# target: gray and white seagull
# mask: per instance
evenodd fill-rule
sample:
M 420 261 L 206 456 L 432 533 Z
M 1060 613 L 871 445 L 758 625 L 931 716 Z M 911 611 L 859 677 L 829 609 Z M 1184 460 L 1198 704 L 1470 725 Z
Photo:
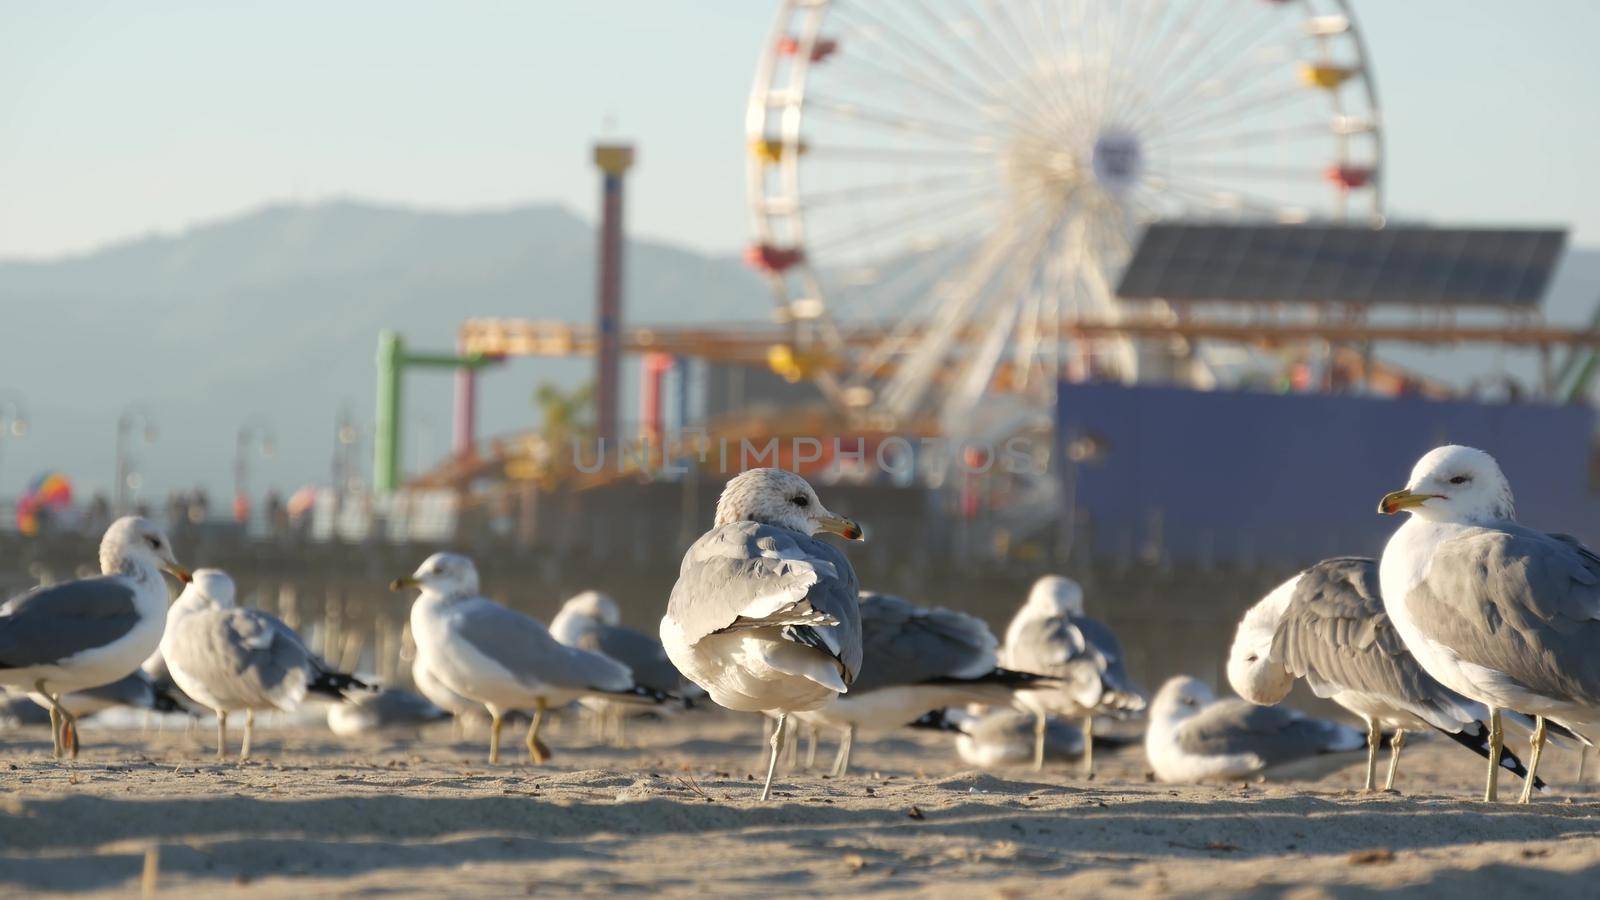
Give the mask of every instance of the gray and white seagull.
M 658 637 L 622 625 L 620 608 L 611 596 L 595 590 L 585 590 L 568 599 L 550 623 L 551 634 L 565 645 L 604 655 L 629 667 L 636 684 L 659 692 L 688 698 L 705 695 L 696 686 L 690 685 L 672 663 Z M 623 738 L 623 723 L 628 716 L 649 711 L 636 702 L 601 696 L 580 697 L 579 704 L 596 715 L 602 740 L 607 736 L 608 726 L 614 730 L 614 740 L 620 744 Z
M 160 647 L 175 685 L 196 702 L 217 715 L 217 759 L 225 759 L 227 719 L 230 712 L 245 711 L 245 726 L 239 757 L 242 761 L 250 756 L 255 714 L 258 710 L 293 712 L 312 693 L 340 702 L 348 692 L 366 690 L 369 686 L 353 676 L 335 671 L 309 648 L 298 634 L 277 618 L 260 610 L 236 607 L 234 581 L 219 569 L 199 569 L 173 606 Z
M 852 521 L 826 510 L 806 479 L 783 470 L 764 468 L 746 471 L 730 480 L 718 500 L 713 527 L 687 550 L 660 626 L 662 642 L 676 667 L 721 706 L 732 710 L 771 713 L 778 718 L 760 799 L 766 801 L 792 713 L 817 709 L 850 690 L 863 665 L 857 577 L 845 554 L 812 536 L 827 531 L 851 540 L 861 540 L 862 530 Z
M 1017 706 L 1035 715 L 1035 770 L 1043 768 L 1047 719 L 1052 715 L 1082 718 L 1085 747 L 1082 765 L 1085 775 L 1093 776 L 1093 717 L 1098 714 L 1124 715 L 1141 712 L 1146 704 L 1143 693 L 1128 674 L 1120 642 L 1107 626 L 1084 615 L 1083 590 L 1074 580 L 1061 576 L 1048 574 L 1035 581 L 1027 600 L 1009 623 L 1000 662 L 1013 670 L 1049 676 L 1055 680 L 1051 686 L 1017 691 Z
M 421 588 L 411 608 L 410 623 L 421 667 L 448 690 L 483 705 L 491 715 L 490 763 L 498 763 L 500 735 L 505 714 L 517 710 L 535 710 L 525 741 L 532 763 L 543 764 L 552 754 L 538 736 L 546 710 L 585 696 L 604 695 L 646 704 L 663 702 L 669 696 L 638 686 L 627 666 L 606 656 L 561 644 L 541 622 L 481 595 L 476 567 L 468 557 L 443 551 L 427 558 L 412 575 L 394 580 L 390 589 Z
M 1380 598 L 1377 561 L 1365 558 L 1345 557 L 1325 560 L 1305 569 L 1270 592 L 1242 617 L 1228 658 L 1227 675 L 1236 693 L 1253 704 L 1274 705 L 1285 699 L 1297 678 L 1305 678 L 1314 693 L 1354 713 L 1366 723 L 1368 755 L 1364 790 L 1375 791 L 1377 757 L 1384 728 L 1392 729 L 1391 757 L 1383 790 L 1393 789 L 1406 732 L 1436 729 L 1480 756 L 1489 757 L 1488 708 L 1440 684 L 1419 665 L 1391 622 Z M 1527 777 L 1520 759 L 1507 751 L 1501 765 L 1519 776 Z
M 58 758 L 65 748 L 75 758 L 78 752 L 76 717 L 60 703 L 61 695 L 114 682 L 134 672 L 159 645 L 165 625 L 170 594 L 160 572 L 167 571 L 183 582 L 190 576 L 177 562 L 169 538 L 150 521 L 132 516 L 118 519 L 106 531 L 99 548 L 100 576 L 40 587 L 0 604 L 0 684 L 37 693 L 48 700 L 51 712 L 54 753 Z
M 1600 556 L 1570 536 L 1540 532 L 1516 522 L 1510 485 L 1492 455 L 1473 448 L 1447 444 L 1420 458 L 1405 488 L 1385 495 L 1378 505 L 1383 514 L 1411 513 L 1387 543 L 1379 569 L 1385 608 L 1417 660 L 1439 682 L 1486 705 L 1490 711 L 1490 753 L 1484 797 L 1487 802 L 1497 798 L 1498 755 L 1503 745 L 1501 710 L 1516 710 L 1536 717 L 1528 769 L 1535 774 L 1546 738 L 1546 719 L 1555 722 L 1592 744 L 1600 733 Z M 1520 802 L 1530 801 L 1533 782 L 1526 780 Z

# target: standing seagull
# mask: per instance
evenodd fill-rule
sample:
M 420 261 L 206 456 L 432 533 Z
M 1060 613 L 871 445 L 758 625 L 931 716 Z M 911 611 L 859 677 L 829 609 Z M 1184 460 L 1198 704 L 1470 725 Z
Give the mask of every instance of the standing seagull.
M 1035 716 L 1035 770 L 1043 769 L 1047 719 L 1051 715 L 1082 717 L 1085 748 L 1082 765 L 1085 776 L 1093 776 L 1093 716 L 1098 713 L 1133 713 L 1145 709 L 1145 698 L 1126 671 L 1120 642 L 1108 627 L 1084 615 L 1083 591 L 1075 581 L 1058 575 L 1045 575 L 1035 583 L 1025 604 L 1020 608 L 1008 626 L 1001 662 L 1013 670 L 1051 676 L 1061 682 L 1057 687 L 1018 691 L 1017 704 Z
M 1364 739 L 1360 732 L 1342 724 L 1308 718 L 1297 711 L 1280 706 L 1257 706 L 1236 698 L 1217 700 L 1207 685 L 1188 676 L 1176 676 L 1164 684 L 1152 702 L 1145 742 L 1147 757 L 1158 778 L 1168 783 L 1257 778 L 1316 778 L 1358 760 Z
M 1248 611 L 1239 624 L 1228 662 L 1228 678 L 1236 693 L 1253 704 L 1272 705 L 1284 700 L 1297 677 L 1305 677 L 1314 693 L 1354 713 L 1368 725 L 1368 756 L 1364 791 L 1375 791 L 1377 757 L 1384 728 L 1393 729 L 1392 753 L 1383 790 L 1392 791 L 1406 732 L 1435 728 L 1471 751 L 1488 758 L 1488 708 L 1440 684 L 1424 671 L 1400 638 L 1382 605 L 1376 560 L 1350 557 L 1321 561 L 1281 584 Z M 1523 777 L 1527 773 L 1515 755 L 1506 753 L 1501 765 Z
M 63 694 L 116 681 L 133 672 L 158 647 L 166 621 L 169 593 L 160 573 L 164 570 L 185 582 L 190 576 L 176 561 L 169 539 L 152 523 L 140 517 L 123 517 L 110 525 L 98 549 L 102 576 L 55 584 L 30 591 L 0 605 L 0 683 L 40 694 L 49 700 L 55 757 L 65 749 L 75 758 L 79 752 L 75 716 L 59 702 Z M 64 726 L 70 729 L 71 745 L 64 745 Z
M 663 693 L 688 697 L 684 679 L 668 657 L 658 637 L 622 626 L 620 611 L 614 599 L 601 592 L 589 590 L 579 593 L 568 600 L 551 622 L 550 633 L 563 644 L 603 655 L 629 666 L 636 684 Z M 624 717 L 642 709 L 638 703 L 598 696 L 581 698 L 579 703 L 598 717 L 602 739 L 606 737 L 607 723 L 614 723 L 616 742 L 622 743 Z M 690 686 L 695 694 L 703 696 L 697 687 Z
M 310 692 L 343 701 L 347 690 L 369 688 L 354 676 L 334 671 L 305 645 L 301 638 L 282 621 L 264 611 L 236 607 L 234 581 L 219 569 L 199 569 L 173 606 L 160 649 L 175 683 L 184 693 L 217 715 L 217 759 L 226 759 L 227 714 L 243 709 L 247 715 L 239 759 L 249 758 L 256 710 L 294 711 Z
M 660 629 L 662 641 L 672 662 L 719 705 L 736 711 L 772 712 L 778 717 L 760 800 L 767 800 L 790 713 L 817 709 L 848 690 L 863 666 L 857 577 L 844 553 L 812 536 L 823 531 L 860 541 L 863 532 L 853 521 L 829 512 L 803 477 L 781 470 L 761 467 L 731 478 L 718 501 L 713 527 L 687 550 Z
M 857 728 L 891 729 L 911 724 L 929 711 L 967 703 L 1009 705 L 1017 688 L 1049 680 L 997 666 L 997 639 L 986 624 L 972 615 L 941 608 L 920 608 L 897 596 L 862 592 L 859 603 L 863 653 L 862 670 L 846 694 L 836 695 L 817 709 L 795 714 L 802 722 L 839 729 L 842 735 L 832 774 L 835 778 L 846 774 Z
M 420 593 L 411 608 L 410 623 L 419 658 L 429 674 L 451 691 L 484 705 L 492 718 L 489 762 L 498 763 L 500 734 L 506 712 L 533 707 L 534 713 L 526 739 L 530 759 L 537 765 L 549 760 L 550 752 L 538 736 L 546 710 L 584 696 L 599 695 L 628 698 L 641 703 L 660 702 L 664 695 L 637 686 L 628 667 L 607 657 L 561 644 L 541 622 L 480 595 L 477 569 L 470 559 L 454 553 L 436 553 L 425 560 L 413 575 L 396 579 L 390 586 L 395 592 L 418 586 Z
M 1032 763 L 1034 756 L 1034 720 L 1032 715 L 1012 708 L 993 708 L 981 714 L 974 714 L 958 707 L 930 712 L 911 724 L 915 727 L 954 733 L 957 752 L 961 759 L 971 765 L 986 769 Z M 1079 730 L 1061 719 L 1051 718 L 1047 728 L 1046 753 L 1048 759 L 1078 759 L 1083 752 L 1084 738 Z
M 1600 558 L 1569 535 L 1543 533 L 1516 523 L 1511 488 L 1493 457 L 1481 450 L 1449 444 L 1429 452 L 1416 463 L 1406 488 L 1382 497 L 1379 512 L 1412 514 L 1387 543 L 1380 567 L 1382 594 L 1390 617 L 1421 665 L 1444 685 L 1486 704 L 1490 711 L 1490 748 L 1485 801 L 1496 800 L 1502 735 L 1501 710 L 1514 709 L 1537 717 L 1528 769 L 1535 774 L 1546 738 L 1546 718 L 1591 742 L 1600 737 L 1600 569 Z M 1530 802 L 1533 780 L 1525 780 L 1520 802 Z

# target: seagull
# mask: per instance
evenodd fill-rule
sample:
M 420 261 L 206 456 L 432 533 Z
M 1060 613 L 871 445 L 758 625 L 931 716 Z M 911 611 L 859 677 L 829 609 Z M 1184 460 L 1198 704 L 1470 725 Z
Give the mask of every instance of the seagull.
M 1266 777 L 1314 778 L 1343 767 L 1358 759 L 1366 739 L 1359 731 L 1341 724 L 1308 718 L 1297 711 L 1279 706 L 1258 706 L 1236 698 L 1217 700 L 1208 686 L 1190 676 L 1178 676 L 1168 680 L 1152 700 L 1145 744 L 1147 757 L 1158 778 L 1169 783 Z
M 847 693 L 834 696 L 817 709 L 795 713 L 797 719 L 807 724 L 838 729 L 842 734 L 832 776 L 846 775 L 857 728 L 893 729 L 910 724 L 929 711 L 970 702 L 1009 706 L 1017 688 L 1052 680 L 997 666 L 998 641 L 986 623 L 973 616 L 947 609 L 918 607 L 897 596 L 862 591 L 859 602 L 863 655 L 862 670 Z
M 342 702 L 328 705 L 327 721 L 330 729 L 334 734 L 344 737 L 380 731 L 409 729 L 414 731 L 422 726 L 448 718 L 450 714 L 423 697 L 409 691 L 387 688 L 378 691 L 353 694 Z
M 394 580 L 391 590 L 421 589 L 411 608 L 410 623 L 418 654 L 431 676 L 451 691 L 481 704 L 492 717 L 489 763 L 498 763 L 500 734 L 505 713 L 530 707 L 535 710 L 526 740 L 531 761 L 542 765 L 552 754 L 538 737 L 546 709 L 586 696 L 599 695 L 645 703 L 662 703 L 668 696 L 636 685 L 628 666 L 602 655 L 560 644 L 540 621 L 481 596 L 477 570 L 470 558 L 442 551 L 427 558 L 412 575 Z
M 760 800 L 766 802 L 791 713 L 815 710 L 847 691 L 862 669 L 863 650 L 856 575 L 844 553 L 812 536 L 825 531 L 853 541 L 863 538 L 859 525 L 825 509 L 809 482 L 796 474 L 768 467 L 745 471 L 729 481 L 718 500 L 713 528 L 696 540 L 686 553 L 660 626 L 661 640 L 672 662 L 719 705 L 736 711 L 769 712 L 778 716 Z
M 1014 670 L 1051 676 L 1062 682 L 1057 687 L 1018 691 L 1016 704 L 1035 715 L 1035 769 L 1042 769 L 1047 718 L 1051 715 L 1082 717 L 1085 748 L 1082 765 L 1085 776 L 1093 777 L 1093 716 L 1100 713 L 1129 714 L 1144 710 L 1145 697 L 1126 671 L 1120 642 L 1108 627 L 1084 615 L 1083 591 L 1076 581 L 1057 575 L 1045 575 L 1035 582 L 1025 603 L 1009 623 L 1001 663 Z
M 0 685 L 16 687 L 48 697 L 51 714 L 54 756 L 59 757 L 65 748 L 74 759 L 79 754 L 75 716 L 59 702 L 64 694 L 117 681 L 140 667 L 161 640 L 170 595 L 160 572 L 167 571 L 183 582 L 190 576 L 177 562 L 169 538 L 147 519 L 129 516 L 118 519 L 107 530 L 98 549 L 102 576 L 63 582 L 38 588 L 0 604 Z
M 256 710 L 294 711 L 310 693 L 342 701 L 348 691 L 371 689 L 354 676 L 332 670 L 284 622 L 261 610 L 236 607 L 234 581 L 219 569 L 199 569 L 173 605 L 160 648 L 175 683 L 185 694 L 217 715 L 217 759 L 226 759 L 227 714 L 244 709 L 246 716 L 239 760 L 249 759 Z
M 930 712 L 912 723 L 912 727 L 932 729 L 956 734 L 956 752 L 967 764 L 988 769 L 1032 763 L 1035 753 L 1035 720 L 1031 714 L 1011 708 L 998 707 L 976 714 L 957 707 Z M 1053 760 L 1079 759 L 1084 751 L 1085 740 L 1081 731 L 1061 719 L 1050 718 L 1046 730 L 1046 758 Z
M 1441 683 L 1486 705 L 1490 711 L 1490 749 L 1484 800 L 1495 801 L 1502 743 L 1501 711 L 1511 709 L 1536 716 L 1528 770 L 1536 774 L 1550 720 L 1592 744 L 1600 731 L 1600 558 L 1570 535 L 1542 533 L 1516 523 L 1511 487 L 1492 455 L 1477 449 L 1449 444 L 1430 451 L 1416 463 L 1406 487 L 1383 496 L 1378 512 L 1411 515 L 1387 543 L 1380 566 L 1382 594 L 1389 616 L 1422 667 Z M 1525 781 L 1520 803 L 1530 802 L 1533 780 Z
M 704 692 L 686 682 L 668 657 L 658 638 L 621 625 L 621 614 L 614 598 L 598 591 L 586 590 L 567 600 L 550 625 L 551 634 L 563 644 L 604 655 L 628 666 L 637 684 L 665 694 L 675 694 L 688 700 L 694 695 L 703 696 Z M 595 696 L 581 698 L 578 703 L 598 715 L 602 739 L 608 722 L 615 722 L 615 740 L 621 742 L 625 716 L 642 709 L 639 704 Z
M 92 714 L 117 706 L 123 706 L 157 712 L 182 712 L 185 708 L 176 692 L 161 686 L 144 670 L 138 669 L 118 681 L 61 695 L 58 702 L 76 718 Z M 51 699 L 37 692 L 30 692 L 28 696 L 41 708 L 48 710 L 51 705 Z
M 1240 696 L 1255 704 L 1272 705 L 1284 700 L 1297 678 L 1305 677 L 1314 693 L 1352 712 L 1366 723 L 1368 755 L 1364 791 L 1375 791 L 1377 757 L 1384 728 L 1392 729 L 1391 756 L 1383 791 L 1392 791 L 1406 732 L 1434 728 L 1480 756 L 1488 757 L 1488 708 L 1440 684 L 1419 665 L 1391 623 L 1379 593 L 1378 562 L 1368 558 L 1343 557 L 1319 561 L 1274 589 L 1243 615 L 1231 649 L 1227 669 L 1229 682 Z M 1525 778 L 1521 761 L 1507 751 L 1501 765 Z

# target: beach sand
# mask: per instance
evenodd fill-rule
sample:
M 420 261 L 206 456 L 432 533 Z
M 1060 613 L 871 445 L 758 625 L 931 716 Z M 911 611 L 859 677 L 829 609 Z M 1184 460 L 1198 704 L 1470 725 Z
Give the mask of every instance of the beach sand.
M 1479 760 L 1442 738 L 1408 745 L 1398 795 L 1361 795 L 1359 766 L 1315 783 L 1181 786 L 1149 782 L 1141 746 L 1100 752 L 1101 777 L 1086 782 L 1070 767 L 978 773 L 961 764 L 946 736 L 911 731 L 858 739 L 854 773 L 842 780 L 804 773 L 779 777 L 773 803 L 755 803 L 763 760 L 759 718 L 694 710 L 665 722 L 633 722 L 628 750 L 598 747 L 579 723 L 563 719 L 547 736 L 557 757 L 547 766 L 485 764 L 482 732 L 458 742 L 449 725 L 433 726 L 420 737 L 341 739 L 311 726 L 257 728 L 257 758 L 243 765 L 214 763 L 211 723 L 146 731 L 84 728 L 85 754 L 75 763 L 49 760 L 47 730 L 9 732 L 0 743 L 0 891 L 9 894 L 137 892 L 149 858 L 160 896 L 505 895 L 586 893 L 835 894 L 1006 897 L 1052 893 L 1304 896 L 1358 896 L 1373 890 L 1409 888 L 1429 897 L 1536 891 L 1549 896 L 1595 895 L 1600 866 L 1600 797 L 1593 788 L 1573 789 L 1574 754 L 1548 752 L 1544 771 L 1556 785 L 1531 807 L 1474 803 L 1482 781 Z M 504 760 L 518 758 L 521 734 L 508 729 Z M 1521 783 L 1507 776 L 1501 793 L 1513 796 Z

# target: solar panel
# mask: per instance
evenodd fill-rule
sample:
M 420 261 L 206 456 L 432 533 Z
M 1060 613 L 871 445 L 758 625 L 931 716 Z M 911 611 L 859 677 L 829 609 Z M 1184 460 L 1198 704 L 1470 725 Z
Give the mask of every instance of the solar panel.
M 1540 302 L 1567 237 L 1562 229 L 1473 229 L 1396 226 L 1375 228 L 1353 225 L 1248 225 L 1176 222 L 1158 222 L 1149 226 L 1118 286 L 1117 295 L 1126 300 L 1159 299 L 1178 302 L 1275 302 L 1359 305 L 1534 307 Z

